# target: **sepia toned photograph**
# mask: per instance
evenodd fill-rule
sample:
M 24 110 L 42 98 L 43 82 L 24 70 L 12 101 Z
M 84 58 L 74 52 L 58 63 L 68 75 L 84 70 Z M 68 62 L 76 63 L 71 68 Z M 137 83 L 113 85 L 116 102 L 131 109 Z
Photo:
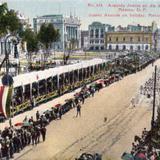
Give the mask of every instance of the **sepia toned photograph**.
M 160 0 L 0 0 L 0 160 L 160 160 Z

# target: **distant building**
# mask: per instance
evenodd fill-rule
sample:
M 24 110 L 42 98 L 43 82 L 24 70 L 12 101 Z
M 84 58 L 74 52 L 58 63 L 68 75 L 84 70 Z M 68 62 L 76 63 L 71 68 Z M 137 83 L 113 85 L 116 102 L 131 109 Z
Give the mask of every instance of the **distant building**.
M 110 32 L 106 33 L 106 46 L 107 50 L 114 51 L 130 50 L 133 51 L 137 50 L 141 51 L 143 50 L 150 51 L 152 48 L 152 32 L 146 32 L 142 31 L 138 32 L 125 31 L 121 32 L 123 31 L 119 32 Z
M 68 47 L 71 40 L 74 39 L 77 43 L 76 48 L 80 48 L 81 46 L 81 40 L 80 25 L 80 19 L 77 17 L 72 16 L 66 17 L 62 15 L 45 15 L 33 19 L 33 21 L 34 31 L 37 32 L 39 31 L 42 24 L 45 23 L 52 23 L 56 29 L 58 29 L 60 33 L 60 40 L 56 43 L 54 44 L 53 48 L 55 48 L 57 50 L 63 50 Z
M 124 27 L 120 25 L 116 27 L 115 31 L 119 32 L 123 32 L 125 31 L 128 32 L 126 31 L 131 32 L 142 32 L 140 31 L 147 32 L 151 32 L 153 27 L 154 26 L 143 26 L 139 24 L 135 25 L 130 24 L 128 25 L 126 26 L 128 27 Z
M 154 41 L 153 46 L 153 50 L 159 52 L 160 52 L 160 29 L 158 29 L 154 32 L 153 36 L 154 34 L 153 39 Z
M 94 22 L 91 25 L 90 24 L 88 29 L 89 33 L 89 49 L 91 50 L 95 50 L 95 51 L 99 50 L 103 51 L 105 48 L 105 32 L 110 31 L 108 30 L 113 30 L 114 28 L 109 25 L 103 24 L 99 22 Z
M 17 16 L 19 20 L 22 25 L 23 29 L 25 29 L 31 27 L 31 25 L 29 23 L 29 18 L 24 15 L 25 14 L 21 14 L 18 10 L 16 13 L 17 13 Z
M 85 50 L 88 50 L 89 48 L 89 32 L 87 31 L 81 31 L 81 48 Z
M 24 30 L 25 30 L 25 29 L 30 27 L 31 25 L 29 23 L 29 18 L 27 17 L 23 14 L 18 11 L 17 10 L 16 14 L 21 24 L 22 28 L 19 29 Z M 22 44 L 19 38 L 19 42 L 16 47 L 19 55 L 22 54 L 26 54 L 27 51 L 26 44 L 24 41 Z M 8 40 L 7 44 L 6 44 L 8 52 L 10 55 L 10 56 L 14 57 L 15 51 L 15 44 L 12 42 L 14 41 Z M 0 54 L 3 55 L 4 55 L 6 51 L 5 48 L 5 37 L 1 37 L 0 40 L 0 49 L 1 53 Z M 12 38 L 15 37 L 14 35 Z M 17 39 L 16 37 L 15 39 Z

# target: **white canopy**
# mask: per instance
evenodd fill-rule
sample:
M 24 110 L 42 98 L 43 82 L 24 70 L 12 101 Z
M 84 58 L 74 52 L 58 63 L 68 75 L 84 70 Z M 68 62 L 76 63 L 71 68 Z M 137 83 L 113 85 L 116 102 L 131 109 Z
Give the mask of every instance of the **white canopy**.
M 23 74 L 13 77 L 14 82 L 13 85 L 14 88 L 23 85 L 21 86 L 26 85 L 32 83 L 37 82 L 41 80 L 46 79 L 50 77 L 52 77 L 56 75 L 60 75 L 60 74 L 68 72 L 79 69 L 84 68 L 95 65 L 100 64 L 108 61 L 104 60 L 105 59 L 93 59 L 91 60 L 83 61 L 78 63 L 64 66 L 61 66 L 53 68 L 47 69 L 43 71 L 36 71 L 28 73 Z

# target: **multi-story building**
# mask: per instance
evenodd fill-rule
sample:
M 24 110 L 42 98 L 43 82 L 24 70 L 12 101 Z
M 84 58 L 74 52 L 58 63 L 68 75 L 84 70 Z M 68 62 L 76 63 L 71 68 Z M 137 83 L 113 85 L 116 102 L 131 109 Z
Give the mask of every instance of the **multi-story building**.
M 81 48 L 85 50 L 88 50 L 89 48 L 89 32 L 87 31 L 81 31 Z
M 153 43 L 154 41 L 153 46 L 153 50 L 159 52 L 160 52 L 160 29 L 158 29 L 154 32 L 153 37 Z
M 126 31 L 123 31 L 119 32 L 107 32 L 106 35 L 106 49 L 109 50 L 114 50 L 118 51 L 123 50 L 142 50 L 140 51 L 144 50 L 148 51 L 152 49 L 152 32 L 146 32 L 142 31 L 136 32 Z
M 60 33 L 60 37 L 59 41 L 54 44 L 53 43 L 53 48 L 57 50 L 65 50 L 71 41 L 72 40 L 74 39 L 76 42 L 77 43 L 76 48 L 80 48 L 81 46 L 81 40 L 80 25 L 80 19 L 77 17 L 72 16 L 66 17 L 62 15 L 45 15 L 33 19 L 33 21 L 34 31 L 37 32 L 39 31 L 42 24 L 45 23 L 52 23 L 56 29 L 58 29 Z
M 115 29 L 109 25 L 103 24 L 99 22 L 94 22 L 91 25 L 90 24 L 88 29 L 89 33 L 89 49 L 92 50 L 104 50 L 105 48 L 105 32 Z

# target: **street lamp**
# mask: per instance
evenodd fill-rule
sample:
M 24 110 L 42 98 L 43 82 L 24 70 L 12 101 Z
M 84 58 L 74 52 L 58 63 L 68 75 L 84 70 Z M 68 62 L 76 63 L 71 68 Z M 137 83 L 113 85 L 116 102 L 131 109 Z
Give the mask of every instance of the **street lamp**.
M 154 78 L 154 82 L 153 95 L 153 106 L 152 115 L 151 126 L 151 130 L 153 130 L 154 126 L 154 121 L 155 123 L 154 119 L 155 115 L 155 107 L 156 93 L 156 78 L 157 74 L 156 76 L 157 72 L 157 66 L 155 66 L 155 71 L 154 75 L 155 73 Z

